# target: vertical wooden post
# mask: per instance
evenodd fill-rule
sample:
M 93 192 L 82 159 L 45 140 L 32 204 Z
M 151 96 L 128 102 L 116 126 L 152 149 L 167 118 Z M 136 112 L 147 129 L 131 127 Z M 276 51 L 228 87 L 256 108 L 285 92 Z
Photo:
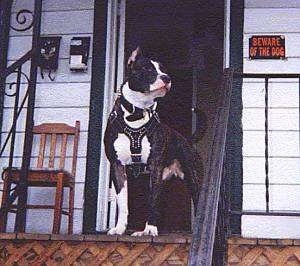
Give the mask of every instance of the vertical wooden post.
M 91 83 L 89 121 L 87 150 L 86 173 L 85 179 L 84 200 L 83 225 L 83 233 L 95 233 L 97 216 L 97 207 L 98 195 L 99 172 L 101 145 L 102 131 L 101 133 L 102 123 L 103 100 L 104 94 L 103 89 L 98 89 L 104 87 L 105 79 L 106 38 L 107 18 L 107 10 L 108 0 L 104 0 L 100 1 L 95 1 L 94 22 L 93 54 L 92 71 L 92 78 Z
M 53 234 L 59 234 L 60 230 L 62 214 L 63 193 L 63 183 L 64 175 L 63 173 L 59 173 L 57 179 L 57 183 L 55 199 L 54 217 L 53 226 Z

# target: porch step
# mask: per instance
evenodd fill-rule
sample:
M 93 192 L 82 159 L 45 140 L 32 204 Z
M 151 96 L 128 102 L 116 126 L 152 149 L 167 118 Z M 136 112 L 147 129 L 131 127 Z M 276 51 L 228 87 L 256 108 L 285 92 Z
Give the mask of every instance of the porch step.
M 265 239 L 253 238 L 231 237 L 228 241 L 228 265 L 273 265 L 277 266 L 290 265 L 300 265 L 300 239 Z

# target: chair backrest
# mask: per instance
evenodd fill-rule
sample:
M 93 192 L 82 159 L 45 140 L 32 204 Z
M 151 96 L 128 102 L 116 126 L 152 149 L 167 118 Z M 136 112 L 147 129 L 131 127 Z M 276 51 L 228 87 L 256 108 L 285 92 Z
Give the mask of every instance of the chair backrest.
M 77 158 L 79 137 L 80 127 L 80 122 L 76 120 L 75 127 L 73 127 L 63 123 L 44 123 L 33 127 L 33 136 L 40 135 L 40 139 L 39 144 L 38 151 L 37 168 L 50 168 L 50 169 L 55 167 L 55 160 L 59 159 L 58 166 L 59 169 L 65 169 L 65 165 L 67 153 L 68 146 L 68 139 L 73 138 L 71 146 L 73 146 L 73 150 L 71 154 L 72 159 L 71 166 L 71 174 L 75 177 Z M 49 155 L 46 157 L 45 154 L 46 147 L 50 148 L 49 149 Z M 48 165 L 46 165 L 46 158 L 49 158 L 48 161 Z M 60 151 L 57 155 L 56 150 Z M 60 141 L 57 140 L 60 139 Z

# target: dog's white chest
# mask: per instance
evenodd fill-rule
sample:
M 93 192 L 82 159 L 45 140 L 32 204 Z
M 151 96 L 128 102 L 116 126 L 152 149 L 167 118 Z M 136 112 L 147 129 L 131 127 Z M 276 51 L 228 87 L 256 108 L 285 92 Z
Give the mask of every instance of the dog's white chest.
M 130 148 L 130 141 L 128 137 L 123 133 L 118 133 L 118 136 L 114 143 L 114 148 L 116 152 L 117 158 L 122 164 L 123 165 L 127 165 L 132 164 L 132 154 Z M 148 158 L 150 154 L 151 146 L 147 136 L 142 137 L 141 146 L 141 163 L 147 163 Z

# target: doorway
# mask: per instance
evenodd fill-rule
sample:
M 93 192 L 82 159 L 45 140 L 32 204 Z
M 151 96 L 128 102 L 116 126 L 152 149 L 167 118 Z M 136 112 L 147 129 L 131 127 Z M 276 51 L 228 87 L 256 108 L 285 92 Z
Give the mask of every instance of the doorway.
M 196 146 L 205 162 L 207 146 L 209 140 L 208 129 L 213 118 L 216 105 L 215 101 L 223 69 L 224 11 L 224 0 L 212 1 L 205 1 L 189 0 L 185 1 L 173 0 L 121 0 L 120 16 L 115 20 L 116 40 L 119 45 L 115 45 L 115 83 L 120 84 L 125 75 L 125 63 L 131 52 L 139 45 L 142 49 L 143 53 L 160 62 L 165 66 L 172 79 L 172 87 L 170 93 L 164 98 L 159 100 L 158 109 L 160 120 L 179 132 L 189 140 L 196 136 Z M 175 178 L 167 182 L 164 188 L 161 210 L 162 215 L 159 226 L 159 232 L 191 231 L 191 200 L 185 182 Z M 149 181 L 147 176 L 142 176 L 137 179 L 129 178 L 129 222 L 128 229 L 137 230 L 143 229 L 147 216 L 147 198 Z M 109 217 L 114 218 L 115 208 L 111 204 Z M 191 110 L 197 110 L 197 114 Z

